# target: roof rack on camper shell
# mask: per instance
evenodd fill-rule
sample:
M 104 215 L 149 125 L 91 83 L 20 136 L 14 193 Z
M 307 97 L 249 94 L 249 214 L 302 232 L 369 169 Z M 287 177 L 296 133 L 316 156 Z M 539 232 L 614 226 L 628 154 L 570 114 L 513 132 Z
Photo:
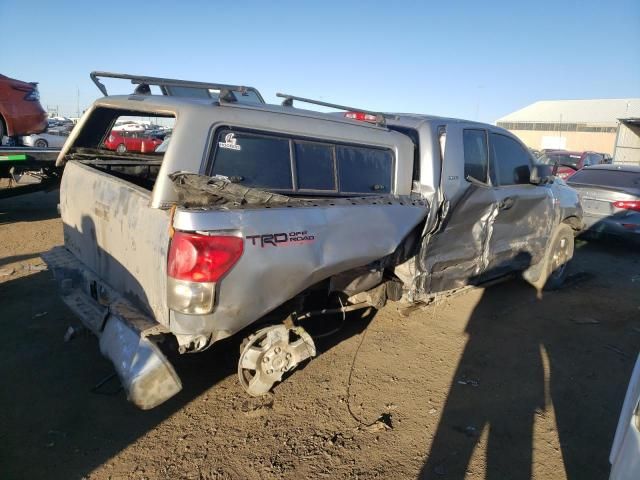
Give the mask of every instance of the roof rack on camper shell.
M 380 126 L 386 126 L 386 119 L 396 119 L 398 116 L 363 109 L 336 104 L 326 102 L 282 93 L 276 93 L 276 97 L 285 98 L 282 102 L 282 106 L 293 106 L 293 101 L 295 101 L 333 108 L 350 112 L 356 112 L 371 115 L 375 117 L 375 123 Z
M 233 92 L 239 93 L 244 96 L 255 96 L 259 103 L 264 104 L 265 102 L 258 90 L 252 87 L 205 82 L 192 81 L 135 75 L 100 71 L 94 71 L 90 73 L 90 78 L 102 93 L 108 97 L 108 92 L 106 88 L 99 78 L 111 78 L 131 80 L 132 84 L 137 85 L 134 94 L 150 94 L 150 86 L 153 85 L 160 87 L 162 94 L 168 96 L 181 96 L 203 98 L 215 98 L 211 95 L 210 90 L 215 90 L 219 91 L 218 100 L 232 103 L 238 101 Z

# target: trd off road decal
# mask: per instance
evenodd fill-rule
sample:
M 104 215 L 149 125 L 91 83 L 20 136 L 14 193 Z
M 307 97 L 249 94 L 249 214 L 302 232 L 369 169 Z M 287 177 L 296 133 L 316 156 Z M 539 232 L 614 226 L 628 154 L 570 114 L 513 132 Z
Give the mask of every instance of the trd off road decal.
M 234 133 L 227 133 L 224 138 L 225 142 L 218 142 L 219 147 L 221 148 L 239 151 L 241 150 L 241 146 L 237 144 L 237 140 Z
M 294 232 L 284 233 L 286 232 L 258 235 L 252 235 L 244 237 L 249 241 L 250 239 L 252 246 L 259 246 L 263 248 L 266 246 L 275 246 L 273 247 L 284 246 L 299 245 L 315 242 L 315 236 L 310 234 L 306 231 L 301 231 L 299 232 Z

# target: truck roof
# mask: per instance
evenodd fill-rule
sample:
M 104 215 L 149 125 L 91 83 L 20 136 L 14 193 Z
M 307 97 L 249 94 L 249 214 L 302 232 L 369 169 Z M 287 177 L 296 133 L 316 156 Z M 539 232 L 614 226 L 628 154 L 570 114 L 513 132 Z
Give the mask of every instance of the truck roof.
M 479 128 L 485 128 L 489 127 L 496 130 L 505 131 L 503 128 L 493 125 L 481 122 L 470 120 L 424 114 L 406 113 L 390 113 L 387 118 L 387 122 L 392 125 L 405 126 L 405 127 L 416 128 L 425 123 L 442 123 L 446 124 L 457 123 L 462 123 L 475 126 Z
M 167 114 L 172 114 L 176 116 L 194 109 L 213 108 L 229 108 L 261 111 L 287 115 L 293 115 L 320 120 L 343 123 L 351 125 L 357 125 L 363 128 L 382 130 L 388 129 L 371 123 L 353 121 L 330 113 L 326 113 L 294 107 L 269 104 L 248 104 L 221 102 L 206 99 L 157 95 L 115 95 L 101 98 L 95 101 L 93 105 L 99 107 L 130 109 L 137 111 L 158 113 L 165 110 Z

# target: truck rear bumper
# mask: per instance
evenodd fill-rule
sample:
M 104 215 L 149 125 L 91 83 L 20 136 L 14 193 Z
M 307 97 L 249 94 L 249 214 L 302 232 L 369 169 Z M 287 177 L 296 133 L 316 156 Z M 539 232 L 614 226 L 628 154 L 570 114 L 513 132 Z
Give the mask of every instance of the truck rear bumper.
M 150 409 L 162 403 L 176 394 L 182 389 L 182 384 L 172 365 L 149 337 L 166 333 L 166 328 L 141 313 L 124 300 L 118 297 L 67 250 L 63 247 L 56 247 L 42 256 L 61 286 L 62 299 L 79 318 L 85 326 L 99 338 L 100 349 L 103 355 L 111 360 L 130 401 L 142 409 Z

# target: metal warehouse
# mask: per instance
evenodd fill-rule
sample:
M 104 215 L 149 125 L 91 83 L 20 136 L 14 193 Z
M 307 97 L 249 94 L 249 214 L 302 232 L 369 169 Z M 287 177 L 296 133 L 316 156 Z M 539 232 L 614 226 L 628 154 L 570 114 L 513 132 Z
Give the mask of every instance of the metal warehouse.
M 640 118 L 640 98 L 618 99 L 569 100 L 539 101 L 496 120 L 497 125 L 509 130 L 516 135 L 528 146 L 535 149 L 550 149 L 554 148 L 579 151 L 594 151 L 613 155 L 621 125 L 628 125 L 630 119 Z M 636 163 L 635 157 L 625 156 L 625 162 Z

